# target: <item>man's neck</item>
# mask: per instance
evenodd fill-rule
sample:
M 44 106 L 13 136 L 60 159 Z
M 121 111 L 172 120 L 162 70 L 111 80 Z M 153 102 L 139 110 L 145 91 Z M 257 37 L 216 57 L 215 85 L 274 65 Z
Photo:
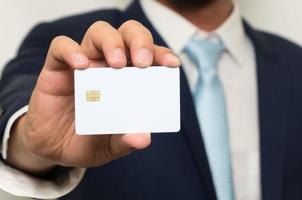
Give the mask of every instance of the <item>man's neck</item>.
M 164 0 L 156 0 L 159 2 L 175 11 L 187 19 L 192 23 L 201 29 L 206 31 L 210 31 L 214 30 L 220 26 L 230 15 L 232 11 L 233 7 L 233 3 L 232 0 L 217 0 L 210 4 L 204 7 L 184 7 L 176 6 L 172 3 L 170 1 Z

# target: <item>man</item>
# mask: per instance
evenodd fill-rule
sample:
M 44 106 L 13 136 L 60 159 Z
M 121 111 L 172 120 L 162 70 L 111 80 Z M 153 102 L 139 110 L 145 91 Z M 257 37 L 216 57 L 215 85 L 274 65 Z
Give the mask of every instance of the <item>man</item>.
M 250 199 L 278 200 L 283 199 L 300 199 L 302 195 L 302 163 L 300 146 L 302 141 L 302 107 L 301 54 L 301 48 L 285 40 L 269 34 L 256 31 L 241 18 L 238 6 L 230 0 L 166 0 L 150 1 L 133 1 L 128 9 L 122 12 L 115 10 L 99 11 L 67 18 L 51 23 L 39 25 L 27 36 L 20 49 L 17 57 L 8 64 L 4 70 L 1 82 L 0 103 L 2 110 L 0 125 L 3 136 L 3 162 L 0 168 L 4 178 L 0 185 L 3 189 L 17 195 L 39 198 L 54 198 L 70 193 L 60 199 Z M 179 61 L 170 50 L 161 46 L 169 46 L 182 59 L 181 86 L 181 107 L 182 127 L 180 133 L 152 135 L 152 143 L 148 148 L 136 152 L 100 167 L 87 169 L 83 178 L 84 170 L 76 167 L 87 167 L 98 166 L 125 155 L 136 149 L 143 149 L 150 144 L 150 134 L 132 135 L 80 137 L 74 134 L 74 116 L 72 74 L 73 69 L 100 66 L 123 67 L 130 61 L 134 66 L 145 67 L 154 64 L 173 66 L 179 66 Z

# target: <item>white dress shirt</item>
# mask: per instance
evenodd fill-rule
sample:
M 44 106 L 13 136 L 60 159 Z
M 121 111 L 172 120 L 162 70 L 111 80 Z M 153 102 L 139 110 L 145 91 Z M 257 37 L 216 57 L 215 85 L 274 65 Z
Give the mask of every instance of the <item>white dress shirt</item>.
M 141 0 L 142 7 L 147 17 L 158 32 L 171 49 L 180 56 L 183 66 L 191 91 L 196 87 L 198 76 L 198 70 L 197 66 L 193 64 L 187 56 L 184 51 L 185 46 L 193 37 L 210 38 L 215 35 L 221 38 L 226 48 L 218 63 L 218 73 L 222 83 L 226 97 L 226 101 L 228 117 L 233 174 L 235 196 L 237 200 L 260 200 L 261 192 L 260 187 L 259 139 L 258 114 L 257 89 L 256 66 L 254 47 L 244 30 L 239 6 L 235 2 L 233 11 L 226 21 L 218 28 L 210 33 L 203 31 L 175 12 L 168 8 L 153 0 Z M 48 181 L 35 178 L 8 166 L 0 161 L 0 174 L 3 176 L 0 180 L 0 188 L 12 194 L 20 196 L 31 197 L 43 199 L 52 198 L 57 198 L 66 194 L 76 187 L 82 178 L 85 171 L 84 169 L 75 169 L 70 171 L 68 175 L 63 179 L 57 179 L 53 181 Z M 2 155 L 4 159 L 6 158 L 7 146 L 10 130 L 15 120 L 27 111 L 27 107 L 24 107 L 16 113 L 10 118 L 6 127 L 2 145 Z

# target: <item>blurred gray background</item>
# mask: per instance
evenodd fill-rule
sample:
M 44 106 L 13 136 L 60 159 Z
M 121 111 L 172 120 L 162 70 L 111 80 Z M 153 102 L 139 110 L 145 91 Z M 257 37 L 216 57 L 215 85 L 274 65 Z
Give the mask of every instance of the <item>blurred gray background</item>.
M 0 0 L 0 53 L 0 72 L 7 61 L 13 57 L 21 41 L 25 35 L 33 25 L 41 21 L 46 21 L 56 19 L 56 18 L 95 9 L 115 7 L 122 9 L 126 7 L 131 0 L 74 0 L 70 1 L 52 0 L 53 1 L 29 0 L 24 1 L 16 0 Z M 302 45 L 302 15 L 301 11 L 302 5 L 302 0 L 264 0 L 237 0 L 241 6 L 242 12 L 246 19 L 254 25 L 255 27 L 278 34 Z M 19 200 L 23 198 L 14 197 L 4 192 L 0 188 L 0 200 Z

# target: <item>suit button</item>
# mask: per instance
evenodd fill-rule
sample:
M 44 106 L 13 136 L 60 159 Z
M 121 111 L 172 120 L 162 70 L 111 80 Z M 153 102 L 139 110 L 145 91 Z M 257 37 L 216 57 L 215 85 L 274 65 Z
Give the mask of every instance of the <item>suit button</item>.
M 0 106 L 0 119 L 2 117 L 4 113 L 4 109 Z

